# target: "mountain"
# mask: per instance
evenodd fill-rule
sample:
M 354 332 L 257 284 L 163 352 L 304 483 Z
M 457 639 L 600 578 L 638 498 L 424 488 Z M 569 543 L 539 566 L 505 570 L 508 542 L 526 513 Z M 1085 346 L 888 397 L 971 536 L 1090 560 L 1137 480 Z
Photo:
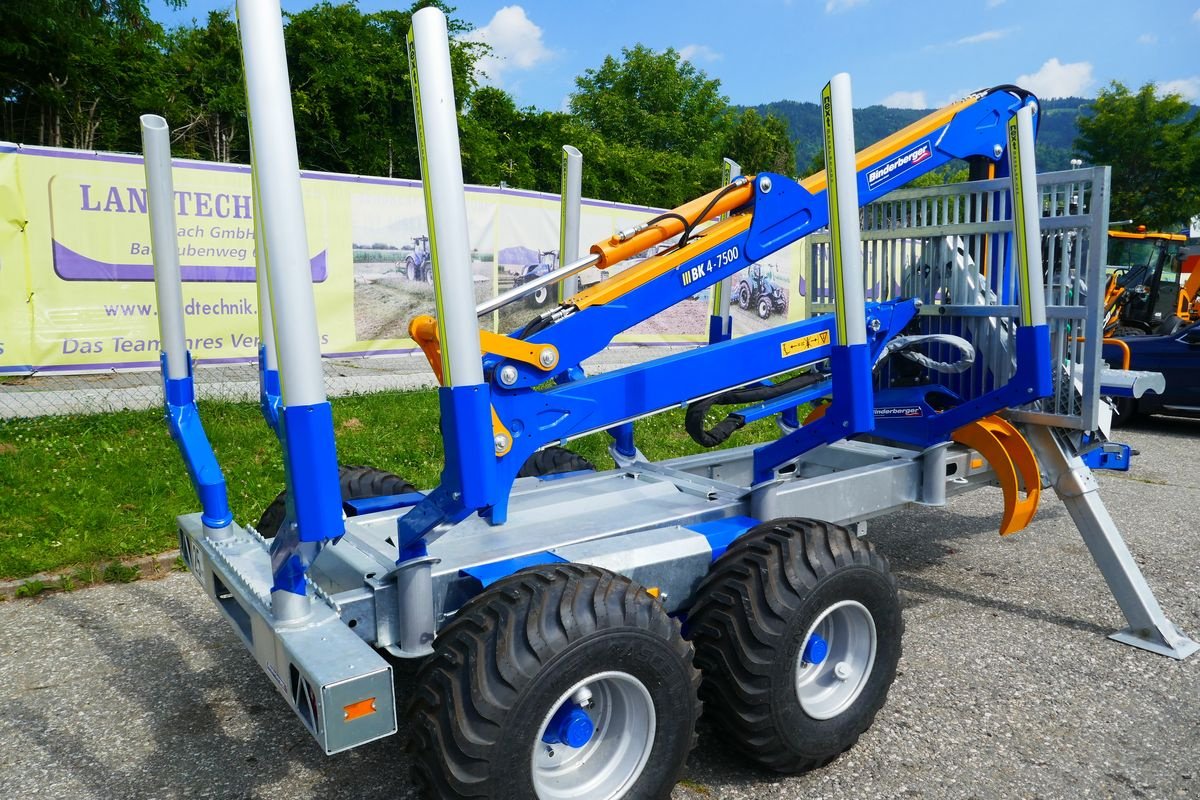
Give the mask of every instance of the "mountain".
M 1092 101 L 1084 98 L 1064 98 L 1041 101 L 1041 117 L 1037 139 L 1036 153 L 1039 172 L 1068 169 L 1077 132 L 1075 121 L 1082 108 Z M 807 174 L 809 164 L 822 147 L 821 121 L 818 104 L 785 100 L 752 107 L 762 114 L 773 114 L 785 121 L 796 147 L 796 164 L 800 174 Z M 896 131 L 930 113 L 932 109 L 923 110 L 890 108 L 878 105 L 854 110 L 856 146 L 860 149 Z

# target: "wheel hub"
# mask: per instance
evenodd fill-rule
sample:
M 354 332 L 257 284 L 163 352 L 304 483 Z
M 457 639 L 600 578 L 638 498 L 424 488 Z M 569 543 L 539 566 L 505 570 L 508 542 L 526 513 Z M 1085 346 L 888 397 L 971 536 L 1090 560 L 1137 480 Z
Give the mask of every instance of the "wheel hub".
M 829 719 L 846 711 L 860 695 L 871 674 L 878 646 L 875 623 L 870 611 L 858 601 L 845 600 L 831 605 L 819 615 L 808 631 L 796 665 L 795 678 L 796 695 L 804 712 L 814 719 Z
M 593 675 L 576 684 L 552 705 L 541 726 L 533 749 L 532 781 L 538 800 L 618 800 L 635 783 L 645 767 L 654 745 L 656 718 L 653 700 L 641 681 L 627 673 L 612 671 Z
M 566 703 L 557 710 L 551 720 L 541 741 L 551 745 L 562 744 L 572 748 L 580 748 L 587 744 L 591 739 L 595 730 L 592 720 L 581 706 L 570 703 Z

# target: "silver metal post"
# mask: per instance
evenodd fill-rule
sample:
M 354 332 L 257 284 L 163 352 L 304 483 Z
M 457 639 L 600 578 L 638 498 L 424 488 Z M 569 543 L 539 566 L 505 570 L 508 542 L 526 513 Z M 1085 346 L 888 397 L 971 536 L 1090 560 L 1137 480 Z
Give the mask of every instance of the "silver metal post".
M 922 474 L 921 489 L 919 502 L 923 505 L 938 507 L 946 506 L 946 475 L 947 451 L 952 443 L 943 441 L 928 448 L 921 454 Z
M 835 305 L 837 320 L 838 343 L 843 345 L 866 344 L 865 308 L 856 165 L 852 112 L 851 82 L 848 73 L 839 73 L 833 77 L 822 94 L 823 113 L 830 122 L 826 129 L 826 169 L 830 210 L 830 228 L 834 270 L 839 279 L 835 284 Z
M 427 556 L 403 562 L 395 572 L 398 604 L 401 622 L 398 647 L 389 648 L 394 655 L 409 658 L 423 657 L 431 653 L 436 628 L 433 598 L 432 568 L 441 559 Z
M 1046 304 L 1042 264 L 1040 223 L 1041 211 L 1034 153 L 1033 108 L 1026 104 L 1008 122 L 1009 153 L 1017 253 L 1021 268 L 1022 298 L 1022 325 L 1046 325 Z
M 141 124 L 147 192 L 147 209 L 149 213 L 161 349 L 165 355 L 167 379 L 176 380 L 188 377 L 187 351 L 176 225 L 169 131 L 168 123 L 160 116 L 147 114 L 140 117 Z
M 283 442 L 288 470 L 288 486 L 296 505 L 298 530 L 276 538 L 271 551 L 285 562 L 297 560 L 307 568 L 319 551 L 323 541 L 342 534 L 334 436 L 325 391 L 292 107 L 279 0 L 237 0 L 237 16 L 246 86 L 256 208 L 257 265 L 265 265 L 281 388 L 282 413 L 286 416 L 294 409 L 302 424 L 285 427 Z M 281 624 L 297 623 L 311 615 L 311 601 L 304 579 L 288 576 L 289 585 L 279 586 L 280 572 L 276 572 L 277 587 L 271 593 L 271 615 Z
M 252 149 L 260 218 L 255 220 L 265 246 L 258 256 L 269 265 L 271 305 L 284 406 L 307 406 L 326 402 L 304 212 L 279 0 L 238 0 L 237 7 L 247 91 Z
M 562 149 L 562 183 L 560 205 L 560 226 L 559 265 L 575 262 L 579 255 L 581 201 L 582 155 L 578 149 L 570 145 L 564 145 Z M 564 279 L 559 285 L 559 303 L 579 292 L 578 277 L 571 276 Z
M 724 279 L 713 287 L 712 306 L 712 315 L 721 319 L 722 335 L 727 338 L 732 335 L 730 313 L 730 305 L 732 289 L 732 276 Z M 723 158 L 723 184 L 727 185 L 742 175 L 741 165 L 729 158 Z M 722 218 L 729 217 L 726 213 Z
M 458 131 L 445 15 L 436 7 L 426 7 L 413 14 L 409 37 L 410 65 L 415 77 L 413 91 L 418 140 L 431 252 L 444 386 L 468 386 L 483 384 L 482 361 L 480 357 L 477 312 L 472 311 L 474 293 Z
M 231 536 L 224 478 L 201 425 L 194 401 L 194 391 L 189 376 L 188 351 L 186 339 L 181 275 L 179 262 L 169 130 L 166 120 L 156 115 L 142 115 L 141 120 L 147 195 L 147 210 L 149 215 L 161 349 L 165 360 L 165 398 L 172 431 L 176 437 L 205 512 L 201 519 L 205 535 L 213 541 L 223 541 Z M 172 398 L 172 381 L 186 386 L 186 395 Z M 184 428 L 192 432 L 187 437 L 183 433 Z M 221 523 L 209 517 L 210 511 Z
M 256 171 L 252 163 L 251 172 L 256 254 L 256 280 L 259 309 L 258 318 L 260 341 L 263 347 L 264 368 L 273 371 L 278 370 L 278 362 L 271 302 L 269 275 L 269 268 L 267 264 L 266 249 L 261 222 L 262 212 L 260 191 L 258 187 Z

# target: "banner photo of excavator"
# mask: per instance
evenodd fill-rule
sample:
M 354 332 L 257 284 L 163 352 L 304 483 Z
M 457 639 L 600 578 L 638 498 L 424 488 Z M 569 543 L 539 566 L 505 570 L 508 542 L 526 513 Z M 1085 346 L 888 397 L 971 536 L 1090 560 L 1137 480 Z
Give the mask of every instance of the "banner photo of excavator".
M 19 375 L 159 368 L 159 346 L 143 165 L 141 156 L 0 144 L 0 374 Z M 416 314 L 434 314 L 432 257 L 420 182 L 411 180 L 302 172 L 306 231 L 323 354 L 334 358 L 415 352 L 407 325 Z M 174 161 L 175 207 L 189 348 L 199 364 L 252 361 L 258 353 L 254 223 L 248 166 L 179 160 Z M 559 267 L 558 195 L 490 187 L 466 188 L 472 272 L 477 303 Z M 792 280 L 801 248 L 798 244 L 736 275 L 731 286 L 735 336 L 804 316 L 798 285 Z M 706 341 L 712 301 L 707 290 L 644 321 L 617 337 L 615 346 L 684 345 Z M 657 209 L 584 199 L 582 210 L 580 251 L 658 213 Z M 554 288 L 528 296 L 480 320 L 482 328 L 508 333 L 560 300 Z M 582 290 L 657 253 L 644 252 L 605 270 L 590 269 L 578 276 Z

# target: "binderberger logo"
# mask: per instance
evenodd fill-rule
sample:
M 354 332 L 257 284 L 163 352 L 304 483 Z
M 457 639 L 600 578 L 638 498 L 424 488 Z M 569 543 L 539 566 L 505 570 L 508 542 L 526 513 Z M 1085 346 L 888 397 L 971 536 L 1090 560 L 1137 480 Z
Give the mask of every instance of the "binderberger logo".
M 879 185 L 907 172 L 916 166 L 932 157 L 932 148 L 929 140 L 925 140 L 889 161 L 870 171 L 867 176 L 867 182 L 868 188 L 873 189 Z

